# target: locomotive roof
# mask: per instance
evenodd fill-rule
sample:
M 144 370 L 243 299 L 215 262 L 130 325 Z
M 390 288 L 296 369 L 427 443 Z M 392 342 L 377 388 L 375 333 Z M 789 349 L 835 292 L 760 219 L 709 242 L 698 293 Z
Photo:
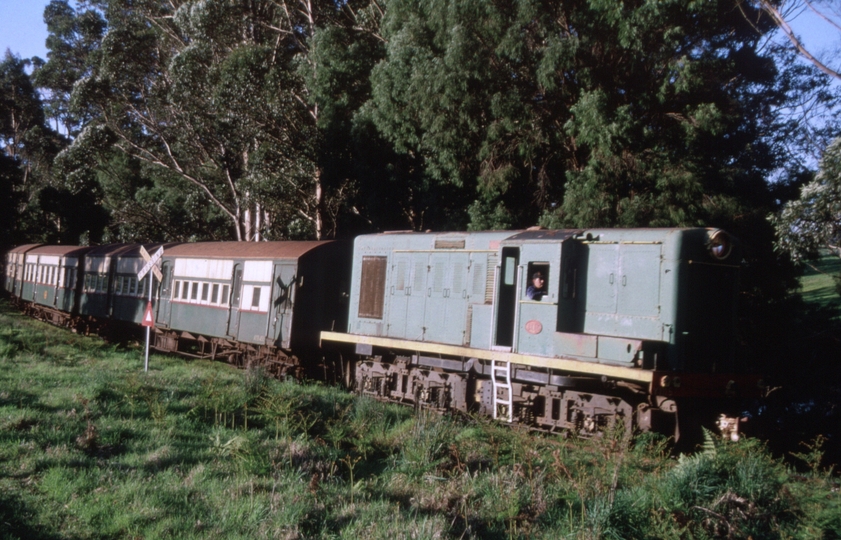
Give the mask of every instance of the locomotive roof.
M 512 241 L 549 241 L 553 242 L 562 241 L 566 239 L 578 235 L 584 231 L 580 229 L 553 230 L 547 229 L 529 229 L 531 230 L 520 231 L 505 239 L 505 243 Z
M 176 244 L 165 248 L 165 256 L 173 256 L 211 258 L 215 259 L 244 258 L 262 259 L 267 258 L 298 258 L 310 251 L 324 245 L 334 243 L 334 241 L 285 241 L 263 242 L 243 242 L 229 241 L 227 242 L 205 242 Z

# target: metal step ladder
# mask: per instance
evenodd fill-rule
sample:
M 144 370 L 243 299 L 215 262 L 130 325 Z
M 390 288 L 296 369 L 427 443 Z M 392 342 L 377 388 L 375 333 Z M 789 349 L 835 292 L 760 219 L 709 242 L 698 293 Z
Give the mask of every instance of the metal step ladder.
M 493 418 L 502 420 L 510 424 L 513 420 L 513 396 L 511 384 L 511 371 L 510 362 L 491 360 L 492 374 L 491 378 L 493 387 Z M 504 388 L 507 398 L 500 397 L 500 393 Z M 500 406 L 504 406 L 504 415 L 500 415 Z

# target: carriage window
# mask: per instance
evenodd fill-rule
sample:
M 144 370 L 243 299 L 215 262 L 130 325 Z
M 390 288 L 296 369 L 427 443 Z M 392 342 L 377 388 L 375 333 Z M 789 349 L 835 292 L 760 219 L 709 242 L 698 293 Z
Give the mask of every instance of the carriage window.
M 181 299 L 184 300 L 188 300 L 189 283 L 190 282 L 186 281 L 183 284 Z
M 259 308 L 260 299 L 261 293 L 261 288 L 256 286 L 253 290 L 252 299 L 252 308 Z
M 201 300 L 203 301 L 207 301 L 208 297 L 209 289 L 209 285 L 208 283 L 204 283 L 203 285 L 202 283 L 202 289 Z
M 219 284 L 213 284 L 212 290 L 211 301 L 212 304 L 217 304 L 218 302 Z
M 190 298 L 192 300 L 197 300 L 198 294 L 198 282 L 193 282 L 192 285 L 191 293 Z
M 117 280 L 115 290 L 116 294 L 122 294 L 123 290 L 123 285 L 125 279 L 127 279 L 123 277 L 119 277 Z
M 228 285 L 224 285 L 222 291 L 221 305 L 228 305 L 229 287 Z
M 173 299 L 177 299 L 179 298 L 180 288 L 181 282 L 176 280 L 174 286 Z
M 361 287 L 359 302 L 358 317 L 380 319 L 383 317 L 384 303 L 385 283 L 387 263 L 387 257 L 379 256 L 370 256 L 362 258 Z

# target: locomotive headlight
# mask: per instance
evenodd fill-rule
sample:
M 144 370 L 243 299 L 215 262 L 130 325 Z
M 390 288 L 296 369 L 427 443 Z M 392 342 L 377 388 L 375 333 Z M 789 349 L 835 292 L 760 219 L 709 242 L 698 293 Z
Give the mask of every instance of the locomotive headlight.
M 716 260 L 724 260 L 729 256 L 732 250 L 732 241 L 729 235 L 725 232 L 721 230 L 715 230 L 710 233 L 708 247 L 710 253 Z

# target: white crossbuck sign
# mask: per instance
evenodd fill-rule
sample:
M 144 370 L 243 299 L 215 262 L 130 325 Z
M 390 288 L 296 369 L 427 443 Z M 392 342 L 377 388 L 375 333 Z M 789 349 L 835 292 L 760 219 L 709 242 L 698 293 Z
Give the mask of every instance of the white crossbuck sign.
M 150 256 L 145 248 L 141 245 L 140 249 L 140 253 L 146 262 L 146 263 L 137 274 L 137 279 L 142 280 L 150 270 L 151 270 L 160 283 L 162 280 L 162 275 L 160 270 L 157 266 L 158 261 L 162 258 L 164 251 L 163 245 L 156 251 L 154 255 Z

